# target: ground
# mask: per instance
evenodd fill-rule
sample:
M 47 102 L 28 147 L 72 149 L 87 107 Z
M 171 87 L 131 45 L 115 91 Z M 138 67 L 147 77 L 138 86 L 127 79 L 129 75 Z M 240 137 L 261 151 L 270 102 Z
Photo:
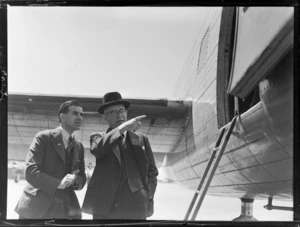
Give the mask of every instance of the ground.
M 154 215 L 148 219 L 151 220 L 183 220 L 193 195 L 192 191 L 174 183 L 165 183 L 159 182 L 155 196 Z M 239 199 L 235 199 L 207 196 L 206 195 L 202 206 L 197 217 L 197 220 L 230 221 L 239 216 L 241 211 L 241 204 Z M 269 211 L 263 208 L 263 205 L 267 205 L 267 201 L 255 201 L 253 205 L 254 207 L 254 217 L 260 221 L 293 221 L 293 212 L 287 211 Z M 7 214 L 7 219 L 17 219 L 19 215 L 14 212 L 14 209 L 20 196 L 25 184 L 25 180 L 20 180 L 19 183 L 15 183 L 13 179 L 8 179 Z M 86 189 L 86 186 L 83 190 L 76 192 L 81 206 L 83 201 Z M 292 206 L 292 202 L 286 202 L 274 201 L 274 205 L 287 206 Z M 83 219 L 91 219 L 93 216 L 83 213 Z

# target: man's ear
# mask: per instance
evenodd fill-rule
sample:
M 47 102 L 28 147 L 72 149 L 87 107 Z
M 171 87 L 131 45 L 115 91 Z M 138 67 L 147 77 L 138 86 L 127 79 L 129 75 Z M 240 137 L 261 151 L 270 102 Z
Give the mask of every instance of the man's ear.
M 102 114 L 102 118 L 106 121 L 107 121 L 107 115 L 106 114 Z
M 61 112 L 59 116 L 60 118 L 61 123 L 65 118 L 65 115 L 62 113 Z

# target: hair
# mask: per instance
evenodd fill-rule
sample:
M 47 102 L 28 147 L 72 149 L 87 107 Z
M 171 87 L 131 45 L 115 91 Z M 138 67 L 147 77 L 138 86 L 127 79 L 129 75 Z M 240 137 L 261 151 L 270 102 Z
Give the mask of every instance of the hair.
M 61 104 L 59 109 L 58 114 L 59 122 L 61 122 L 60 115 L 61 113 L 65 114 L 68 113 L 70 105 L 71 106 L 77 106 L 81 107 L 80 103 L 76 100 L 70 100 L 68 101 L 67 101 Z

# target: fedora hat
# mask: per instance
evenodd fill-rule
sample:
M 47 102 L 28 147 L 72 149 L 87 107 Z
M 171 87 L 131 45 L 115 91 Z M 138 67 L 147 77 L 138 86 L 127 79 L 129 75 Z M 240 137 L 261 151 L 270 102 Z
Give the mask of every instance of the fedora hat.
M 124 105 L 125 109 L 126 109 L 130 106 L 130 102 L 122 99 L 122 97 L 120 93 L 118 92 L 108 92 L 110 93 L 106 93 L 103 98 L 102 101 L 103 102 L 98 109 L 98 112 L 101 114 L 103 114 L 105 109 L 110 106 L 115 105 L 121 104 Z

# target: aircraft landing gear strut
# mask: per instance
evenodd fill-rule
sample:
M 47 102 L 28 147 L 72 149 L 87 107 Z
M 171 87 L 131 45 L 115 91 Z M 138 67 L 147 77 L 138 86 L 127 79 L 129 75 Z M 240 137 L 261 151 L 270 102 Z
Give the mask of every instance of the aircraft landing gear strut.
M 268 204 L 264 206 L 265 209 L 270 210 L 279 210 L 292 211 L 294 210 L 293 207 L 277 206 L 272 205 L 272 201 L 273 199 L 274 198 L 270 197 L 268 199 Z
M 254 199 L 241 198 L 241 215 L 233 220 L 234 221 L 257 221 L 253 216 L 253 203 Z

